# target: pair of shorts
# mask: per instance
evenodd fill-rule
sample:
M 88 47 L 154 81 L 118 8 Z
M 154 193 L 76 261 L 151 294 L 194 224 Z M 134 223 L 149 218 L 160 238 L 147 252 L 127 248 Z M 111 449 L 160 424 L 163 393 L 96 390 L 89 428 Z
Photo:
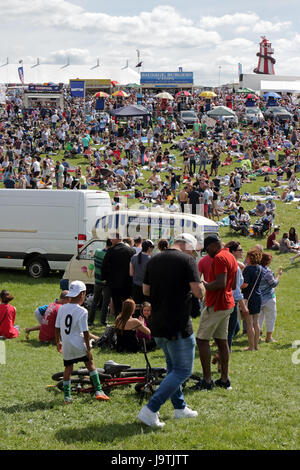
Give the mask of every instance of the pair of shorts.
M 84 357 L 72 359 L 70 360 L 64 360 L 64 366 L 69 366 L 74 364 L 75 363 L 82 362 L 86 363 L 89 362 L 89 358 L 86 356 L 84 356 Z
M 214 307 L 208 307 L 206 306 L 201 313 L 198 331 L 196 337 L 197 339 L 204 340 L 210 340 L 211 338 L 223 340 L 228 340 L 228 328 L 229 320 L 230 316 L 233 311 L 233 308 L 225 310 L 214 311 Z

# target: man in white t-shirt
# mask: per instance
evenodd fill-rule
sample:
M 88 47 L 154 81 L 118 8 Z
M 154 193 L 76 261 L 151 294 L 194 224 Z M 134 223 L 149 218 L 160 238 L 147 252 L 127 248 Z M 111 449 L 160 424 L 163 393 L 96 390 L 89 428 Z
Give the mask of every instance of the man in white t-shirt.
M 59 309 L 55 325 L 55 333 L 57 350 L 63 354 L 64 364 L 65 367 L 63 379 L 64 401 L 66 404 L 71 402 L 71 375 L 73 371 L 73 364 L 79 362 L 84 362 L 89 372 L 91 380 L 95 390 L 95 398 L 98 400 L 109 400 L 102 390 L 97 370 L 95 367 L 92 354 L 91 355 L 90 339 L 95 337 L 88 332 L 88 312 L 82 305 L 85 299 L 86 291 L 86 287 L 84 283 L 80 281 L 75 281 L 70 284 L 69 292 L 65 295 L 70 298 L 70 303 L 64 305 Z
M 57 121 L 59 120 L 59 116 L 55 113 L 51 116 L 51 120 L 52 126 L 55 130 L 56 129 Z
M 33 164 L 33 175 L 34 177 L 38 177 L 40 174 L 40 157 L 36 157 L 35 159 L 34 157 Z

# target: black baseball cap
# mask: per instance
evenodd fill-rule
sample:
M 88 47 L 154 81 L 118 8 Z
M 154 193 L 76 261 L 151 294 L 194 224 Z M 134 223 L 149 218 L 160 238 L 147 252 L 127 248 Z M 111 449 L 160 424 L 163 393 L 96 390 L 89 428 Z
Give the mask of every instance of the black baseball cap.
M 202 251 L 206 251 L 208 246 L 213 243 L 216 243 L 221 241 L 218 235 L 216 234 L 217 235 L 213 235 L 206 237 L 204 241 L 204 245 Z

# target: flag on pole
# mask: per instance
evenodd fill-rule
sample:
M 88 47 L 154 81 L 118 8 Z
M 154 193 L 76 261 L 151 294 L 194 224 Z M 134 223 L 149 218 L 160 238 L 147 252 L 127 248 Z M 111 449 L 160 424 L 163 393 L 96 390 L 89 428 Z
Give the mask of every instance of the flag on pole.
M 21 83 L 24 85 L 24 76 L 23 61 L 22 60 L 18 63 L 22 65 L 19 67 L 18 68 L 18 72 Z
M 135 66 L 137 67 L 141 67 L 143 63 L 142 61 L 140 62 Z

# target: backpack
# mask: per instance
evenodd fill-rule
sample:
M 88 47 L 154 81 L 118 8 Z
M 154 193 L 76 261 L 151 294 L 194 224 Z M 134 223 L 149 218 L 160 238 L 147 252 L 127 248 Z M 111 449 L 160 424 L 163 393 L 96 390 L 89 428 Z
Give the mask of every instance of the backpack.
M 107 326 L 104 332 L 100 337 L 95 343 L 95 347 L 99 347 L 103 350 L 108 349 L 114 349 L 116 348 L 117 338 L 116 331 L 114 327 L 112 326 Z

